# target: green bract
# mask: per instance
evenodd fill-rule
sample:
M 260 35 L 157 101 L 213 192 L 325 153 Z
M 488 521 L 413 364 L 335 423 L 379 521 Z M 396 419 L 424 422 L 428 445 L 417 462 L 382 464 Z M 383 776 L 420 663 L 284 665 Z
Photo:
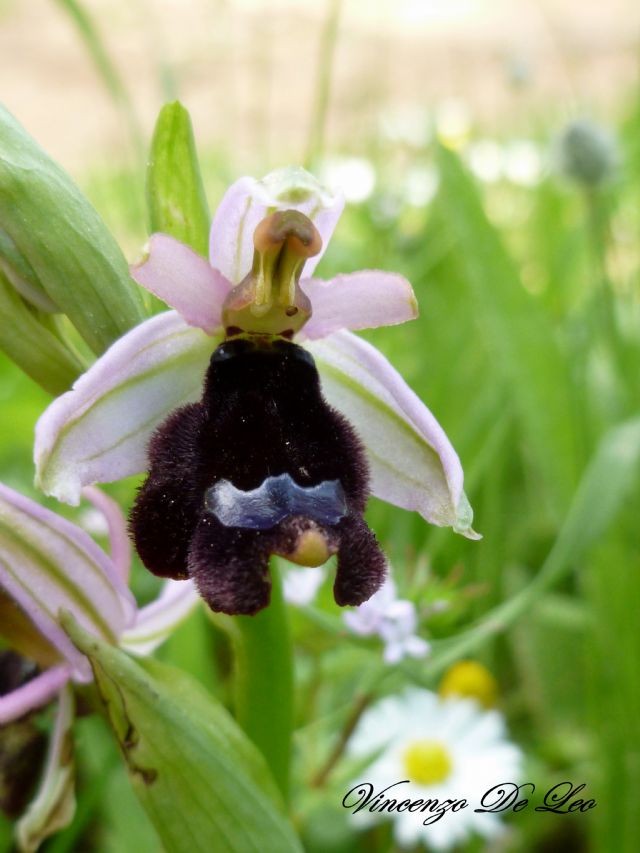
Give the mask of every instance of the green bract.
M 56 165 L 5 109 L 0 107 L 0 256 L 3 268 L 10 280 L 30 302 L 42 308 L 45 301 L 67 315 L 94 352 L 100 354 L 116 339 L 144 319 L 143 301 L 129 276 L 126 261 L 115 241 L 96 212 L 62 169 Z
M 25 302 L 0 271 L 0 314 L 2 318 L 0 325 L 0 348 L 26 373 L 47 391 L 54 395 L 63 394 L 85 367 L 60 339 Z
M 268 851 L 299 853 L 302 849 L 283 812 L 282 801 L 264 760 L 221 705 L 217 704 L 200 686 L 181 672 L 151 659 L 142 666 L 117 649 L 90 636 L 71 618 L 65 617 L 64 625 L 75 644 L 90 659 L 102 701 L 125 758 L 133 786 L 156 829 L 164 846 L 173 853 L 210 853 L 262 853 Z
M 202 182 L 189 113 L 178 101 L 164 106 L 158 117 L 152 142 L 147 177 L 147 197 L 150 220 L 150 231 L 166 233 L 182 241 L 206 257 L 208 248 L 210 218 L 205 192 Z

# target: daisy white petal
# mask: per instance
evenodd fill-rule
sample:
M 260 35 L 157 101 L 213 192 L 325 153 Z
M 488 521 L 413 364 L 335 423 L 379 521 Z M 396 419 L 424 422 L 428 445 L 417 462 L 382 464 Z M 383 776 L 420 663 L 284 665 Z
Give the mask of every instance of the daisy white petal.
M 231 287 L 228 280 L 190 247 L 168 235 L 158 233 L 151 236 L 148 248 L 148 255 L 143 262 L 131 267 L 131 275 L 140 284 L 180 313 L 188 324 L 202 329 L 211 335 L 220 327 L 222 304 Z
M 38 421 L 34 450 L 37 483 L 45 493 L 72 504 L 78 503 L 82 486 L 98 482 L 110 482 L 144 470 L 147 464 L 146 445 L 154 429 L 174 409 L 200 397 L 205 368 L 215 343 L 200 330 L 190 326 L 175 312 L 165 312 L 142 323 L 112 345 L 104 354 L 74 385 L 72 389 L 53 402 Z
M 443 430 L 431 413 L 382 354 L 371 344 L 346 331 L 336 333 L 321 341 L 310 342 L 306 345 L 315 357 L 322 380 L 323 391 L 327 399 L 355 425 L 368 453 L 371 469 L 373 494 L 405 509 L 417 510 L 427 521 L 440 526 L 450 526 L 469 538 L 478 538 L 470 527 L 469 509 L 462 490 L 463 474 L 459 459 Z M 460 517 L 459 506 L 465 511 Z
M 314 278 L 301 280 L 301 287 L 311 301 L 313 313 L 303 330 L 304 336 L 311 340 L 325 337 L 342 329 L 358 330 L 399 324 L 418 317 L 417 302 L 410 283 L 401 275 L 377 270 L 362 270 L 353 273 L 338 275 L 327 281 Z
M 490 839 L 503 832 L 504 828 L 496 815 L 475 813 L 484 793 L 498 783 L 508 781 L 517 783 L 521 773 L 522 755 L 519 749 L 507 741 L 505 731 L 494 729 L 493 720 L 497 712 L 483 712 L 474 701 L 466 699 L 440 700 L 435 693 L 410 687 L 402 695 L 388 697 L 365 711 L 347 748 L 350 757 L 363 758 L 382 748 L 362 777 L 375 781 L 377 791 L 403 779 L 410 780 L 395 792 L 396 799 L 451 801 L 467 800 L 468 805 L 457 811 L 443 811 L 439 817 L 437 807 L 427 812 L 393 812 L 375 817 L 394 821 L 394 838 L 401 847 L 421 843 L 434 850 L 450 850 L 476 834 Z M 480 743 L 468 733 L 483 729 L 490 738 Z M 385 747 L 380 735 L 382 728 L 388 739 Z M 493 721 L 485 726 L 488 717 Z

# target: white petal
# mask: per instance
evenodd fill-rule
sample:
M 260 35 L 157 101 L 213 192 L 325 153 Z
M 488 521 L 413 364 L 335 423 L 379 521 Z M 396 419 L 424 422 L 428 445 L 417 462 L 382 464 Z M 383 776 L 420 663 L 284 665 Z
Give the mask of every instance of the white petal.
M 145 470 L 147 443 L 153 431 L 173 409 L 199 398 L 208 361 L 216 342 L 199 329 L 190 326 L 174 311 L 156 316 L 139 325 L 113 344 L 89 370 L 77 380 L 72 389 L 53 402 L 38 421 L 34 451 L 37 483 L 45 493 L 72 504 L 78 503 L 82 486 L 98 482 L 110 482 Z
M 71 669 L 68 665 L 64 664 L 51 667 L 19 687 L 0 697 L 0 728 L 5 725 L 50 702 L 54 697 L 69 680 L 71 673 Z
M 191 581 L 178 581 L 168 580 L 164 585 L 158 599 L 140 610 L 134 626 L 122 635 L 120 645 L 127 650 L 139 655 L 148 655 L 164 642 L 170 635 L 189 615 L 202 600 Z
M 319 589 L 325 579 L 325 570 L 321 567 L 315 568 L 291 568 L 286 570 L 283 577 L 283 595 L 286 602 L 298 606 L 305 606 L 311 604 L 315 598 Z
M 249 177 L 240 178 L 226 192 L 215 214 L 212 224 L 210 238 L 210 263 L 235 285 L 250 271 L 254 251 L 253 234 L 258 223 L 270 213 L 276 210 L 294 209 L 303 213 L 312 220 L 320 233 L 323 243 L 322 249 L 319 255 L 308 260 L 304 268 L 304 276 L 310 276 L 325 251 L 344 206 L 343 198 L 330 193 L 311 175 L 302 168 L 292 167 L 275 171 L 260 180 Z
M 367 450 L 371 469 L 373 494 L 405 509 L 416 510 L 431 523 L 441 526 L 451 526 L 457 531 L 472 538 L 476 536 L 470 528 L 469 509 L 462 492 L 463 474 L 459 459 L 441 427 L 430 412 L 381 353 L 369 343 L 348 332 L 344 331 L 305 345 L 314 356 L 321 375 L 323 392 L 329 402 L 345 415 L 355 427 Z M 459 513 L 460 506 L 464 511 L 461 518 Z
M 223 302 L 231 287 L 229 282 L 203 258 L 188 246 L 168 235 L 159 233 L 150 237 L 147 259 L 131 268 L 131 275 L 140 284 L 180 313 L 187 323 L 200 328 L 212 335 L 221 325 L 221 311 Z
M 312 303 L 312 316 L 303 329 L 304 335 L 310 339 L 319 339 L 342 329 L 358 330 L 399 324 L 418 317 L 417 302 L 410 283 L 401 275 L 377 270 L 363 270 L 352 273 L 338 275 L 328 281 L 306 278 L 301 281 L 301 287 Z

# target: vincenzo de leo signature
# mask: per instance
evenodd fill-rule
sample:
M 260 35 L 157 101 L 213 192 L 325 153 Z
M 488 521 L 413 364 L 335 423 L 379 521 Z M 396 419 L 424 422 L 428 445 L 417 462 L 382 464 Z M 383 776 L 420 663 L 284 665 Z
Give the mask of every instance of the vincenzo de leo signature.
M 367 811 L 373 813 L 414 812 L 424 815 L 423 825 L 428 826 L 436 823 L 448 812 L 454 813 L 470 808 L 479 813 L 520 812 L 530 806 L 530 799 L 537 789 L 533 782 L 518 784 L 511 782 L 502 782 L 490 788 L 482 795 L 476 804 L 464 798 L 436 799 L 402 799 L 407 790 L 400 787 L 411 783 L 403 779 L 375 792 L 372 783 L 362 782 L 350 789 L 342 800 L 343 807 L 355 814 L 361 811 Z M 540 801 L 533 809 L 537 812 L 551 812 L 557 814 L 583 813 L 595 807 L 597 802 L 593 799 L 584 799 L 577 796 L 586 787 L 585 783 L 576 785 L 568 780 L 557 784 L 545 791 Z

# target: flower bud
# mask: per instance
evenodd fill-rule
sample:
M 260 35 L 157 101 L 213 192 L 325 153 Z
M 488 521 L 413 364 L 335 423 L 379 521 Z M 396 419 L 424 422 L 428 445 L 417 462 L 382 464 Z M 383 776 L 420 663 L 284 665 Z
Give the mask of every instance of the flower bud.
M 564 175 L 587 188 L 591 188 L 601 185 L 612 177 L 618 163 L 619 155 L 616 140 L 609 130 L 587 119 L 579 119 L 570 123 L 561 134 L 557 143 L 559 167 Z
M 3 274 L 0 268 L 0 314 L 2 318 L 0 325 L 0 350 L 4 351 L 24 372 L 51 394 L 57 395 L 66 391 L 85 367 L 77 357 L 56 334 L 55 329 L 47 325 L 50 319 L 31 307 Z
M 144 319 L 145 315 L 139 292 L 129 277 L 127 263 L 114 239 L 96 212 L 63 170 L 52 161 L 6 110 L 0 108 L 0 255 L 4 271 L 21 294 L 41 309 L 57 309 L 65 313 L 94 352 L 100 354 L 117 338 Z

